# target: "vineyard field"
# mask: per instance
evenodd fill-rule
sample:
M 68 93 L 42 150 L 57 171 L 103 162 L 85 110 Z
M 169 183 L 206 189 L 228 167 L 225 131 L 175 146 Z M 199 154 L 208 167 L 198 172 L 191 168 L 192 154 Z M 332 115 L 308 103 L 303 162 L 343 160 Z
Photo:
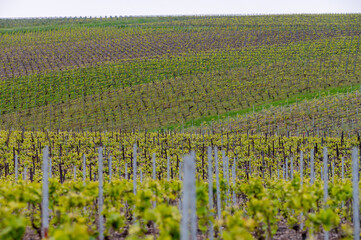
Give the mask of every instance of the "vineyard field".
M 169 125 L 181 125 L 193 119 L 222 114 L 228 112 L 271 103 L 275 101 L 334 87 L 343 87 L 358 84 L 361 69 L 359 64 L 360 26 L 357 15 L 322 15 L 315 17 L 319 23 L 313 24 L 315 20 L 308 15 L 294 16 L 270 16 L 267 22 L 266 17 L 231 17 L 164 19 L 160 22 L 151 22 L 120 29 L 113 26 L 89 28 L 85 27 L 67 28 L 51 31 L 36 31 L 5 33 L 1 34 L 0 45 L 5 48 L 0 54 L 0 122 L 6 126 L 56 130 L 85 129 L 110 130 L 114 128 L 130 129 L 134 128 L 157 129 Z M 8 20 L 4 20 L 4 24 L 16 24 Z
M 207 121 L 198 120 L 194 122 L 201 123 L 201 126 L 191 126 L 185 130 L 188 132 L 195 132 L 208 131 L 220 133 L 230 133 L 240 131 L 247 133 L 260 133 L 272 135 L 295 136 L 313 136 L 322 137 L 329 136 L 340 137 L 343 135 L 350 137 L 360 132 L 359 119 L 360 89 L 351 86 L 345 89 L 340 89 L 344 92 L 339 92 L 335 89 L 332 89 L 334 94 L 330 94 L 330 92 L 324 91 L 322 95 L 314 93 L 313 98 L 297 99 L 291 101 L 282 102 L 278 105 L 274 106 L 270 104 L 257 109 L 250 108 L 246 113 L 238 115 L 237 112 L 233 112 L 234 118 L 223 116 L 220 118 L 214 117 Z
M 219 181 L 220 190 L 217 208 L 223 209 L 214 224 L 216 236 L 233 239 L 241 230 L 243 239 L 248 239 L 254 231 L 258 231 L 254 237 L 259 238 L 281 234 L 277 230 L 280 225 L 295 226 L 301 213 L 310 234 L 322 235 L 321 226 L 334 230 L 333 235 L 338 236 L 338 230 L 347 235 L 347 229 L 352 229 L 350 218 L 352 191 L 352 171 L 350 146 L 360 144 L 360 137 L 345 138 L 292 137 L 234 134 L 198 134 L 169 132 L 159 133 L 134 133 L 120 132 L 97 133 L 39 132 L 1 131 L 2 158 L 1 173 L 2 184 L 1 199 L 3 203 L 11 202 L 11 208 L 2 209 L 4 217 L 10 211 L 17 214 L 4 218 L 9 225 L 14 217 L 22 220 L 21 225 L 11 225 L 11 231 L 16 231 L 17 227 L 24 233 L 30 224 L 35 232 L 40 232 L 41 179 L 43 178 L 42 144 L 48 145 L 49 176 L 50 216 L 52 226 L 50 234 L 76 234 L 76 232 L 97 236 L 97 209 L 96 205 L 98 194 L 98 182 L 102 173 L 104 181 L 104 205 L 103 211 L 106 221 L 105 235 L 116 237 L 141 238 L 155 234 L 160 238 L 177 238 L 180 233 L 180 207 L 182 196 L 182 171 L 183 155 L 190 151 L 196 151 L 195 170 L 197 197 L 197 209 L 199 236 L 208 235 L 211 209 L 207 207 L 209 194 L 207 190 L 211 173 L 214 182 Z M 323 208 L 323 183 L 324 149 L 328 151 L 329 177 L 330 181 L 328 207 L 326 212 Z M 104 168 L 99 172 L 99 150 L 96 146 L 101 146 Z M 137 194 L 133 192 L 135 178 L 137 185 Z M 209 171 L 209 160 L 213 170 Z M 214 198 L 218 190 L 214 187 Z M 268 231 L 264 229 L 266 219 Z M 32 207 L 25 207 L 28 202 Z M 166 222 L 171 225 L 163 226 Z
M 360 239 L 360 207 L 361 111 L 361 59 L 360 54 L 361 14 L 298 14 L 293 15 L 108 17 L 0 19 L 0 240 L 103 240 L 138 239 L 183 240 L 214 239 L 235 240 Z

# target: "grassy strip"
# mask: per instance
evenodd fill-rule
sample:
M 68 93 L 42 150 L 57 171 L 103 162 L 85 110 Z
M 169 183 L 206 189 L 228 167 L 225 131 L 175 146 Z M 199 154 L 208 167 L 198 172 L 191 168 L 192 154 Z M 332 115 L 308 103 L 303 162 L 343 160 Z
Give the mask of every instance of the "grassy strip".
M 246 113 L 255 112 L 253 113 L 259 112 L 265 109 L 268 109 L 272 107 L 278 107 L 287 106 L 291 105 L 295 103 L 300 103 L 301 101 L 308 100 L 318 99 L 324 97 L 328 95 L 335 95 L 343 93 L 352 92 L 361 89 L 361 84 L 354 86 L 350 86 L 331 88 L 321 91 L 295 95 L 287 99 L 280 100 L 265 104 L 261 105 L 253 106 L 255 107 L 239 110 L 231 111 L 223 114 L 210 116 L 206 116 L 188 121 L 182 125 L 171 125 L 161 128 L 151 130 L 156 131 L 164 129 L 169 130 L 194 127 L 197 126 L 206 125 L 213 121 L 224 120 L 227 118 L 232 118 L 237 117 L 240 115 L 245 115 Z

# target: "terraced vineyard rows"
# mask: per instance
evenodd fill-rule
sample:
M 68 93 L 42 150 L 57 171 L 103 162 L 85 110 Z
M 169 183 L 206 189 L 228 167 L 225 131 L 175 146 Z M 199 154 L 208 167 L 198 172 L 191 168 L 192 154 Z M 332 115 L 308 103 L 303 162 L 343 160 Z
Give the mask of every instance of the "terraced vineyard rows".
M 107 128 L 120 127 L 127 129 L 138 127 L 151 129 L 167 125 L 181 124 L 195 118 L 220 114 L 233 110 L 239 110 L 251 105 L 259 105 L 272 102 L 279 97 L 279 99 L 331 87 L 343 86 L 357 83 L 360 74 L 359 55 L 360 42 L 359 38 L 360 28 L 357 15 L 317 16 L 319 24 L 314 24 L 313 19 L 306 15 L 293 16 L 292 21 L 282 22 L 290 16 L 256 17 L 233 17 L 174 19 L 170 18 L 156 23 L 150 17 L 151 22 L 120 29 L 115 26 L 84 28 L 79 27 L 75 28 L 67 27 L 55 30 L 3 33 L 0 41 L 5 50 L 1 52 L 2 65 L 0 91 L 0 108 L 3 124 L 7 127 L 7 119 L 13 119 L 15 114 L 23 117 L 12 127 L 43 128 Z M 172 91 L 172 99 L 168 96 L 161 99 L 151 90 L 160 89 L 167 95 L 170 87 L 179 90 L 184 85 L 189 86 L 188 92 L 199 92 L 208 95 L 209 89 L 201 89 L 207 83 L 216 95 L 185 100 L 179 97 L 182 93 Z M 225 99 L 219 92 L 224 93 L 228 84 L 213 85 L 212 78 L 217 74 L 234 87 Z M 139 102 L 139 97 L 130 93 L 146 82 L 142 98 L 151 101 L 147 104 Z M 205 84 L 195 86 L 194 79 L 198 78 Z M 109 107 L 105 99 L 110 99 L 113 106 Z M 86 109 L 86 105 L 99 107 Z M 244 99 L 234 98 L 243 94 Z M 279 92 L 286 87 L 288 92 Z M 178 108 L 179 104 L 188 110 Z M 163 86 L 173 82 L 177 82 L 169 86 Z M 321 82 L 315 86 L 314 81 Z M 192 107 L 198 111 L 190 111 Z M 111 19 L 116 22 L 121 20 Z
M 173 124 L 181 124 L 195 118 L 217 115 L 230 111 L 243 109 L 283 99 L 333 87 L 340 87 L 358 83 L 361 69 L 357 63 L 357 54 L 360 42 L 353 38 L 316 42 L 312 44 L 290 45 L 286 48 L 280 47 L 240 51 L 217 52 L 194 57 L 186 57 L 183 62 L 176 58 L 169 66 L 173 68 L 168 72 L 163 71 L 169 62 L 159 61 L 153 62 L 145 61 L 143 66 L 134 65 L 135 75 L 132 69 L 123 68 L 131 73 L 120 72 L 115 76 L 110 73 L 111 67 L 103 82 L 101 73 L 95 71 L 90 75 L 93 80 L 89 80 L 88 72 L 67 71 L 67 75 L 50 74 L 33 79 L 23 79 L 18 86 L 5 85 L 2 104 L 6 110 L 1 117 L 6 127 L 10 121 L 13 127 L 58 128 L 110 129 L 120 127 L 124 129 L 139 127 L 150 129 Z M 334 45 L 335 54 L 321 53 Z M 181 77 L 167 79 L 170 75 L 174 77 L 176 70 Z M 312 49 L 317 53 L 312 56 L 307 50 Z M 268 61 L 258 62 L 261 56 Z M 296 52 L 300 47 L 305 52 Z M 127 88 L 127 84 L 138 84 Z M 156 80 L 160 78 L 166 78 L 160 82 Z M 284 61 L 274 62 L 280 58 Z M 14 112 L 9 115 L 7 111 Z

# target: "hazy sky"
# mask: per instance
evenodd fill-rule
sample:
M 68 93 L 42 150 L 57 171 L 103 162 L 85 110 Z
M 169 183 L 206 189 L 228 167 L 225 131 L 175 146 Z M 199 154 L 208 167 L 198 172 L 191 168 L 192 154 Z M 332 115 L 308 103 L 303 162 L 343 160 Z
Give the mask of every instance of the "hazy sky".
M 38 17 L 61 16 L 118 16 L 141 15 L 184 15 L 207 14 L 244 14 L 291 13 L 361 13 L 361 0 L 219 0 L 121 0 L 0 0 L 0 18 L 15 17 Z

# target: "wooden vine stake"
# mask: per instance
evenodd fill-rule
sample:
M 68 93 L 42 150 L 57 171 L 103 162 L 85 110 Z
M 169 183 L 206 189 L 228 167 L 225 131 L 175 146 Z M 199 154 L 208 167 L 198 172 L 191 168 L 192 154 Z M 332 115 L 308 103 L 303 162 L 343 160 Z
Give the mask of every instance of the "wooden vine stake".
M 190 165 L 192 166 L 190 174 L 190 178 L 192 182 L 191 187 L 192 185 L 191 192 L 190 204 L 191 218 L 191 232 L 192 240 L 194 239 L 195 240 L 197 239 L 197 233 L 198 227 L 197 222 L 196 203 L 196 168 L 195 164 L 196 158 L 195 151 L 191 152 L 192 158 L 191 164 Z
M 236 183 L 235 184 L 236 178 L 236 159 L 235 157 L 233 162 L 232 169 L 232 183 L 234 187 Z M 232 191 L 232 202 L 233 206 L 236 206 L 236 195 L 234 189 Z
M 49 196 L 48 175 L 48 159 L 49 151 L 48 146 L 45 146 L 44 150 L 43 151 L 43 176 L 42 197 L 42 221 L 41 234 L 42 238 L 47 238 L 48 236 L 49 222 L 49 214 L 48 210 L 49 204 Z
M 155 182 L 156 178 L 156 153 L 153 153 L 152 162 L 152 167 L 153 169 L 152 174 L 152 178 Z M 156 201 L 153 202 L 153 206 L 155 209 L 156 205 Z
M 27 168 L 28 167 L 24 166 L 23 173 L 23 181 L 26 181 L 27 175 Z
M 127 181 L 128 177 L 128 174 L 127 163 L 125 163 L 125 171 L 124 169 L 125 173 L 125 178 Z
M 214 149 L 215 159 L 216 177 L 216 185 L 217 203 L 217 215 L 218 219 L 221 219 L 221 205 L 220 188 L 219 170 L 218 161 L 218 150 L 216 146 Z
M 302 188 L 303 185 L 303 163 L 304 165 L 303 160 L 303 151 L 301 151 L 300 154 L 300 182 Z M 301 225 L 300 223 L 300 228 L 302 231 L 304 226 L 303 217 L 303 212 L 301 212 L 300 215 Z
M 73 179 L 75 183 L 77 178 L 76 173 L 76 165 L 74 165 L 73 168 Z
M 83 164 L 82 168 L 83 172 L 83 186 L 87 185 L 86 184 L 86 156 L 87 155 L 83 154 Z
M 98 179 L 99 187 L 98 206 L 98 218 L 99 230 L 98 228 L 99 234 L 99 240 L 104 240 L 104 221 L 102 213 L 103 205 L 103 151 L 102 147 L 99 147 L 98 152 Z
M 134 144 L 133 149 L 133 192 L 135 196 L 137 192 L 137 161 L 136 163 L 137 157 L 137 146 L 138 145 Z
M 167 181 L 171 180 L 170 179 L 170 160 L 168 155 L 167 157 Z
M 229 159 L 230 158 L 226 157 L 226 172 L 227 188 L 227 206 L 229 206 L 230 202 L 230 185 L 229 170 Z
M 109 182 L 111 182 L 112 176 L 112 156 L 110 156 L 108 160 L 109 175 Z
M 288 158 L 286 158 L 285 171 L 285 179 L 288 180 L 289 179 L 288 174 Z
M 87 155 L 83 154 L 83 161 L 82 165 L 83 177 L 83 186 L 87 185 L 86 184 L 86 156 Z M 83 208 L 84 214 L 86 211 L 86 206 L 84 206 Z
M 290 172 L 290 176 L 291 180 L 293 180 L 294 174 L 294 166 L 293 161 L 293 157 L 292 155 L 290 159 L 291 163 L 290 161 L 291 166 L 289 167 L 291 167 Z
M 182 210 L 181 233 L 181 240 L 196 240 L 197 235 L 196 210 L 196 199 L 195 176 L 195 153 L 191 151 L 191 154 L 184 157 L 184 178 L 183 185 Z
M 344 157 L 341 158 L 342 162 L 341 177 L 343 183 L 344 177 Z M 341 206 L 343 209 L 344 205 L 344 201 L 342 201 Z
M 310 169 L 311 167 L 310 172 L 310 181 L 311 185 L 314 183 L 315 179 L 314 162 L 314 149 L 311 149 L 310 160 L 311 158 Z
M 213 210 L 213 178 L 212 159 L 212 151 L 211 147 L 208 147 L 208 183 L 209 201 L 209 209 L 212 210 Z M 213 222 L 211 219 L 209 223 L 210 224 L 209 233 L 209 239 L 212 240 L 213 240 L 214 233 L 214 229 Z M 213 218 L 213 212 L 210 212 L 210 217 Z
M 185 178 L 184 177 L 182 174 L 183 174 L 183 165 L 181 161 L 179 164 L 179 181 L 183 181 L 181 180 Z M 179 209 L 181 212 L 182 208 L 182 199 L 179 199 Z
M 152 177 L 154 181 L 155 179 L 156 181 L 156 153 L 153 153 L 152 161 L 153 173 L 152 171 L 153 175 Z
M 359 198 L 359 176 L 358 155 L 358 150 L 355 146 L 352 150 L 352 156 L 353 164 L 352 168 L 353 192 L 353 214 L 354 234 L 354 239 L 356 240 L 360 240 L 360 227 Z
M 324 147 L 323 154 L 323 161 L 324 165 L 323 170 L 324 190 L 324 200 L 325 208 L 327 208 L 327 204 L 326 204 L 328 196 L 328 152 L 327 147 Z M 329 238 L 329 232 L 325 230 L 324 231 L 324 240 L 328 240 Z

